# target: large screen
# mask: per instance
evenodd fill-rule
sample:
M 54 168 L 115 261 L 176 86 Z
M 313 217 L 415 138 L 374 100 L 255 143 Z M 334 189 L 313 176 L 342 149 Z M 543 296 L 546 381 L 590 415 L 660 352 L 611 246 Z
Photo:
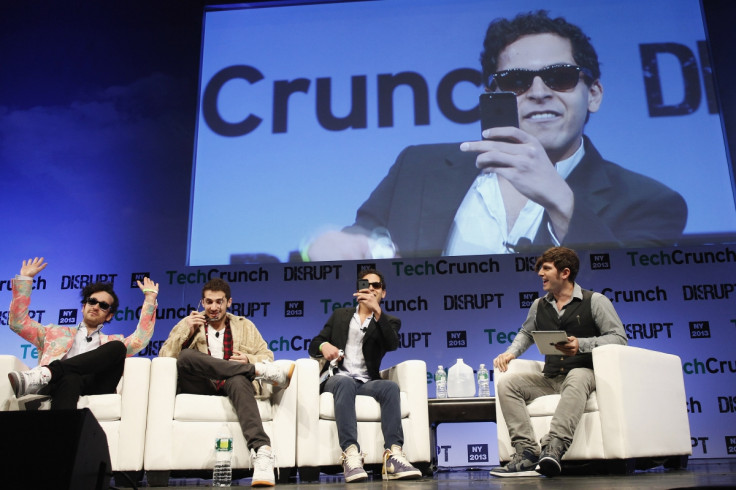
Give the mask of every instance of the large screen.
M 190 218 L 188 258 L 189 265 L 499 253 L 518 251 L 523 244 L 568 244 L 577 248 L 652 246 L 725 242 L 736 236 L 736 210 L 733 187 L 715 95 L 698 0 L 569 0 L 564 2 L 469 0 L 380 0 L 211 9 L 205 12 Z M 537 195 L 527 191 L 517 210 L 509 202 L 483 197 L 473 205 L 473 188 L 483 185 L 498 193 L 504 186 L 501 178 L 480 178 L 474 154 L 460 151 L 460 143 L 481 140 L 477 98 L 484 90 L 480 56 L 489 22 L 540 9 L 583 29 L 600 60 L 599 103 L 584 126 L 584 157 L 567 174 L 545 175 Z M 558 175 L 566 181 L 576 203 L 568 228 L 558 228 L 550 208 Z M 492 239 L 503 247 L 466 246 L 487 232 L 500 234 Z M 473 227 L 479 212 L 501 217 L 495 225 Z

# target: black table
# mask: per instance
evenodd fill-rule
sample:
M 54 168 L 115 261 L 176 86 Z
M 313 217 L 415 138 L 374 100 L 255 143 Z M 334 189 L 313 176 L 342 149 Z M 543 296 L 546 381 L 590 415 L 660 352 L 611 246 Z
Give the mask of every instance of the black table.
M 436 437 L 438 424 L 445 422 L 450 422 L 454 423 L 463 422 L 496 422 L 495 397 L 474 397 L 472 398 L 462 398 L 428 399 L 428 414 L 430 429 L 430 437 L 431 457 L 430 468 L 433 472 L 437 470 L 437 446 Z

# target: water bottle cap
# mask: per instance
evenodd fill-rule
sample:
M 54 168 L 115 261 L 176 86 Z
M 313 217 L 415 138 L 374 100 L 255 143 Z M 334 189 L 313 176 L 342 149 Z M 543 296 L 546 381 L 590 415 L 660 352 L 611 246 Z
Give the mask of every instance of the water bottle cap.
M 443 369 L 443 365 L 438 365 L 438 370 L 442 370 Z
M 485 364 L 483 363 L 480 364 L 480 369 L 484 369 L 485 368 Z

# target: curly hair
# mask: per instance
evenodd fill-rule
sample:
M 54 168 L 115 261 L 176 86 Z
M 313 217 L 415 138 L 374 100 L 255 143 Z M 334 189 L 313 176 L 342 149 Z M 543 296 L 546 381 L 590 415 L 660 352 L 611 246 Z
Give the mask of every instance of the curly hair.
M 114 291 L 112 283 L 100 282 L 95 282 L 84 287 L 81 292 L 82 303 L 85 303 L 89 299 L 91 295 L 97 292 L 106 292 L 113 298 L 113 302 L 109 311 L 109 313 L 114 314 L 117 310 L 119 306 L 119 301 L 118 297 Z
M 528 35 L 551 33 L 571 41 L 573 59 L 576 64 L 590 70 L 593 77 L 591 81 L 585 78 L 585 82 L 590 86 L 592 82 L 600 78 L 600 68 L 597 53 L 590 42 L 590 38 L 579 27 L 568 22 L 563 17 L 550 18 L 547 10 L 539 10 L 535 12 L 521 13 L 511 20 L 503 18 L 496 19 L 491 22 L 487 30 L 480 59 L 483 73 L 483 79 L 486 84 L 490 76 L 497 71 L 499 55 L 506 47 L 522 37 Z
M 202 298 L 204 299 L 206 291 L 220 292 L 224 292 L 227 300 L 231 299 L 231 289 L 229 284 L 224 280 L 220 278 L 213 278 L 204 285 L 202 289 Z

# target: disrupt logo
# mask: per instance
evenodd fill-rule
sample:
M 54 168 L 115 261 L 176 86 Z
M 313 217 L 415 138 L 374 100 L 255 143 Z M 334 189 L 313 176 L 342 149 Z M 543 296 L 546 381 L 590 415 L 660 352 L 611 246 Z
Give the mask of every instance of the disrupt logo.
M 59 312 L 59 316 L 58 325 L 75 325 L 77 322 L 77 309 L 61 309 Z
M 697 322 L 689 322 L 690 338 L 710 338 L 711 336 L 709 321 L 699 321 Z
M 592 270 L 607 270 L 611 269 L 610 257 L 608 253 L 602 253 L 598 254 L 590 254 L 590 265 Z
M 140 351 L 137 355 L 140 357 L 157 357 L 161 348 L 165 342 L 164 340 L 152 340 L 147 344 L 145 348 Z
M 631 340 L 638 339 L 647 339 L 658 338 L 659 334 L 666 330 L 666 337 L 671 339 L 671 328 L 674 324 L 670 322 L 652 322 L 648 323 L 632 323 L 624 325 L 627 334 L 627 338 Z
M 114 285 L 114 281 L 118 274 L 91 274 L 87 275 L 63 275 L 61 281 L 61 290 L 70 289 L 82 289 L 90 284 L 100 282 L 109 283 Z
M 499 310 L 501 307 L 501 301 L 504 293 L 479 293 L 477 294 L 470 294 L 448 295 L 444 295 L 444 310 L 448 311 L 459 310 L 472 310 L 487 309 L 495 305 Z
M 718 396 L 717 399 L 720 413 L 732 413 L 736 412 L 736 396 Z
M 415 348 L 420 341 L 424 339 L 423 343 L 425 348 L 429 348 L 429 338 L 432 333 L 430 332 L 399 332 L 400 347 L 405 348 Z
M 263 317 L 268 317 L 268 307 L 271 302 L 249 302 L 247 303 L 232 303 L 231 307 L 228 310 L 234 315 L 238 316 L 253 317 L 258 312 L 262 312 Z
M 686 301 L 709 300 L 713 300 L 730 299 L 731 295 L 736 289 L 736 284 L 732 283 L 726 283 L 724 284 L 709 284 L 687 285 L 682 285 L 683 299 Z
M 466 331 L 447 331 L 447 344 L 448 348 L 463 347 L 467 347 L 467 336 Z
M 137 288 L 138 286 L 137 282 L 140 281 L 142 282 L 145 277 L 146 279 L 146 277 L 150 278 L 150 273 L 148 272 L 135 272 L 131 274 L 130 288 Z
M 28 314 L 31 319 L 36 321 L 42 323 L 45 310 L 28 310 Z M 0 325 L 8 325 L 9 315 L 9 311 L 0 311 Z
M 691 437 L 691 445 L 693 449 L 697 448 L 698 447 L 702 447 L 702 452 L 703 454 L 707 454 L 707 445 L 706 443 L 709 439 L 709 437 Z
M 725 442 L 726 446 L 727 454 L 736 454 L 736 436 L 725 436 Z
M 303 265 L 299 266 L 284 266 L 283 277 L 284 281 L 302 281 L 325 280 L 333 278 L 335 279 L 339 279 L 342 265 Z
M 525 257 L 515 257 L 515 272 L 527 272 L 534 271 L 537 258 L 536 256 L 529 256 Z
M 520 308 L 530 308 L 534 301 L 539 297 L 539 293 L 535 291 L 536 292 L 519 292 L 519 304 Z
M 285 312 L 284 317 L 304 317 L 304 301 L 300 300 L 301 301 L 285 301 Z
M 488 444 L 470 444 L 467 446 L 468 454 L 468 462 L 488 462 L 489 457 L 488 454 Z

